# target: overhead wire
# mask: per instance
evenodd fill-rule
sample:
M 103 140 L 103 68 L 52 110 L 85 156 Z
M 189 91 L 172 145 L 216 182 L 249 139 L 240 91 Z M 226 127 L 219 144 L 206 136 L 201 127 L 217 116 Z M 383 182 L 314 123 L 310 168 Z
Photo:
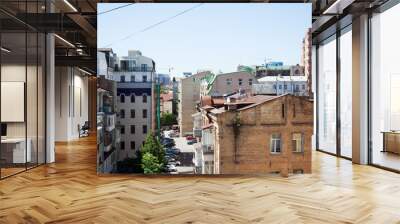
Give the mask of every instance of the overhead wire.
M 199 3 L 194 6 L 176 14 L 172 16 L 162 20 L 154 24 L 148 26 L 136 32 L 130 34 L 114 42 L 104 46 L 104 48 L 110 47 L 116 43 L 119 43 L 128 39 L 138 34 L 145 32 L 154 28 L 173 19 L 189 12 L 203 5 L 205 3 Z

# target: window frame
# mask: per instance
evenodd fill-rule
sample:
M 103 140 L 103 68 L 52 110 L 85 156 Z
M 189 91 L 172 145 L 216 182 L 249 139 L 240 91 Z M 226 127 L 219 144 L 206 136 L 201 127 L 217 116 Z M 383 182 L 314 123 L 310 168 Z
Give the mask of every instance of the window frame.
M 283 149 L 282 134 L 278 132 L 273 132 L 275 133 L 271 133 L 270 138 L 270 154 L 282 154 Z M 279 152 L 275 149 L 278 149 L 274 146 L 276 146 L 276 142 L 279 142 Z M 278 138 L 274 135 L 279 135 L 279 138 Z

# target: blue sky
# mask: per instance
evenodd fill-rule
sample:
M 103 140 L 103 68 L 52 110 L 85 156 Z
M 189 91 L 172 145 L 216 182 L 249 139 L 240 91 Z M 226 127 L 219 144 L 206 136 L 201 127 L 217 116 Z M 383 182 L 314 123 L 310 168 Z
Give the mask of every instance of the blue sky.
M 185 3 L 181 4 L 167 4 L 139 3 L 98 16 L 98 47 L 103 47 L 112 43 L 111 47 L 120 56 L 127 55 L 128 49 L 139 49 L 144 55 L 153 59 L 156 63 L 156 68 L 159 73 L 168 73 L 169 67 L 173 68 L 171 72 L 172 76 L 180 76 L 182 72 L 195 72 L 200 69 L 210 69 L 216 72 L 220 71 L 227 72 L 235 71 L 238 64 L 250 65 L 261 64 L 266 60 L 282 61 L 286 64 L 300 64 L 302 40 L 307 28 L 311 27 L 311 4 L 266 4 L 262 3 L 242 4 L 203 4 L 199 7 L 145 32 L 137 33 L 140 30 L 197 5 Z M 98 4 L 98 11 L 102 12 L 123 5 L 112 3 L 104 4 Z M 132 33 L 136 34 L 123 41 L 118 41 Z

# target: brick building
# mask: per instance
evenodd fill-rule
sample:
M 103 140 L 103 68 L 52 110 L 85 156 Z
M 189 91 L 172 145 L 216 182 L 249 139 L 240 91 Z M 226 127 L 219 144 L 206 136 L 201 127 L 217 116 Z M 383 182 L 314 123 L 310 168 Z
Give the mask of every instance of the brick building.
M 307 173 L 311 173 L 311 139 L 313 131 L 313 103 L 304 97 L 288 95 L 274 96 L 258 95 L 254 96 L 245 96 L 241 99 L 234 100 L 227 98 L 223 107 L 216 108 L 209 105 L 203 106 L 201 110 L 203 115 L 203 130 L 202 147 L 196 151 L 196 159 L 199 160 L 198 154 L 209 161 L 198 161 L 198 164 L 209 165 L 207 169 L 196 168 L 199 170 L 209 170 L 211 159 L 213 174 L 246 174 L 279 172 L 283 175 L 293 172 L 300 171 Z M 210 152 L 213 156 L 210 160 Z

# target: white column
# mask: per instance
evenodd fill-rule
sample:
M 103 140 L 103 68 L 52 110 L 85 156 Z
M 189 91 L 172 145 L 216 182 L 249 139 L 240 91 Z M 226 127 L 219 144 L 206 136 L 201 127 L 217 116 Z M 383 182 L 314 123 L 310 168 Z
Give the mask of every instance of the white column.
M 51 163 L 55 161 L 55 147 L 54 143 L 55 123 L 55 49 L 54 34 L 47 34 L 46 39 L 47 50 L 46 55 L 46 61 L 47 65 L 46 70 L 46 147 L 46 163 Z
M 352 82 L 352 93 L 353 97 L 352 104 L 352 159 L 354 163 L 363 164 L 368 164 L 368 15 L 365 14 L 353 19 L 352 30 L 352 65 L 353 63 L 352 70 L 353 75 Z

